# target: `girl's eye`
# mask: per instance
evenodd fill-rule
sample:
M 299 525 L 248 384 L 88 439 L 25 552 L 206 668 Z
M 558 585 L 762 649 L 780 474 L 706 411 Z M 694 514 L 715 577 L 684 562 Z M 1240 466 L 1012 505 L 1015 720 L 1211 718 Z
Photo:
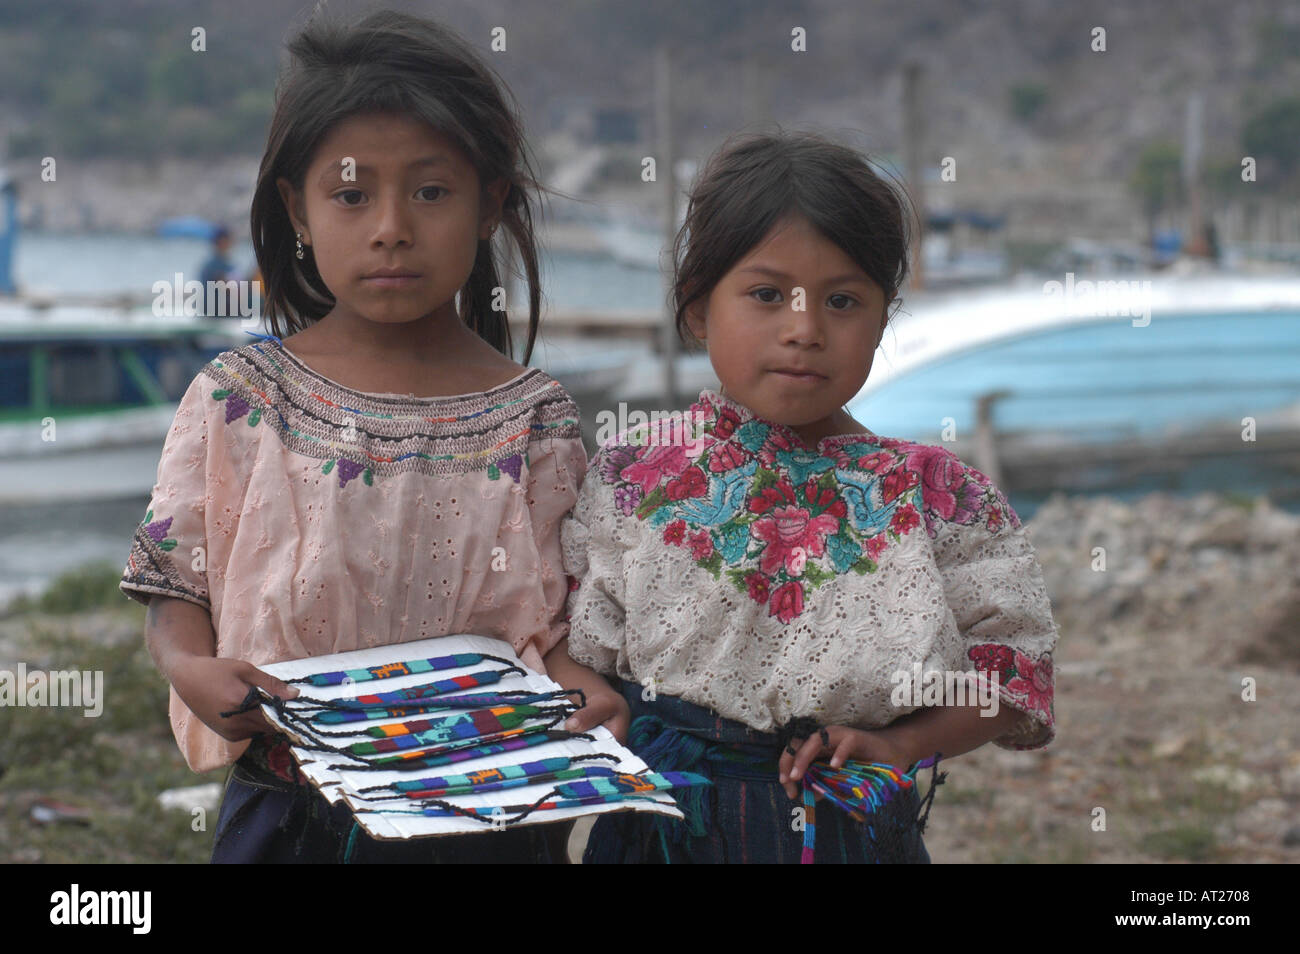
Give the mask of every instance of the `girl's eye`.
M 856 300 L 849 296 L 841 293 L 832 296 L 829 300 L 842 299 L 847 303 L 840 310 L 845 310 L 853 304 L 856 304 Z
M 365 193 L 356 189 L 351 189 L 337 193 L 334 198 L 342 201 L 345 206 L 358 206 Z M 416 192 L 428 201 L 435 201 L 441 196 L 437 195 L 427 195 L 426 193 L 435 192 L 444 193 L 448 191 L 441 186 L 425 186 Z M 357 201 L 350 201 L 347 196 L 358 196 Z
M 771 293 L 777 296 L 777 298 L 771 299 L 759 298 L 760 301 L 767 304 L 774 303 L 779 300 L 781 294 L 779 290 L 771 287 L 767 287 L 754 290 L 751 294 L 759 297 L 765 293 Z

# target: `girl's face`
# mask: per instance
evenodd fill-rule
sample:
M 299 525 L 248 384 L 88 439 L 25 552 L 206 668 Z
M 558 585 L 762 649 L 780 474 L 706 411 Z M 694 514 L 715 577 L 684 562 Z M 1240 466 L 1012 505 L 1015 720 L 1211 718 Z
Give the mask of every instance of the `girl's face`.
M 309 246 L 322 279 L 337 301 L 333 314 L 381 323 L 404 323 L 441 313 L 455 315 L 455 296 L 467 280 L 475 260 L 478 239 L 487 239 L 497 219 L 508 183 L 496 182 L 483 193 L 475 168 L 453 144 L 424 123 L 401 115 L 363 114 L 350 117 L 334 127 L 321 142 L 306 173 L 301 194 L 283 177 L 276 182 L 304 246 Z M 408 277 L 384 277 L 374 274 L 382 269 L 398 269 Z
M 843 250 L 820 234 L 804 217 L 795 215 L 781 221 L 717 283 L 704 304 L 687 310 L 687 324 L 695 335 L 706 342 L 711 362 L 726 395 L 762 417 L 791 427 L 812 447 L 820 438 L 855 430 L 852 419 L 840 409 L 864 385 L 883 332 L 886 303 L 884 293 Z

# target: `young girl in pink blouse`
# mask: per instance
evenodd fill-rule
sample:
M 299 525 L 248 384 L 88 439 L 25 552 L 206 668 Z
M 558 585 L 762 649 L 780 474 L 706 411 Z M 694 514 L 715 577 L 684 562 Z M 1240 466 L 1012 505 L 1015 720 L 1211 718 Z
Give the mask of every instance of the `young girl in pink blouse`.
M 287 698 L 297 691 L 256 669 L 260 664 L 460 633 L 494 636 L 509 642 L 525 664 L 589 695 L 569 727 L 580 730 L 603 722 L 622 736 L 627 706 L 606 684 L 568 658 L 558 522 L 574 501 L 587 464 L 575 404 L 552 377 L 513 362 L 506 313 L 491 307 L 500 282 L 492 235 L 503 224 L 521 253 L 531 289 L 527 362 L 538 327 L 537 262 L 531 223 L 532 177 L 518 120 L 495 77 L 462 39 L 428 20 L 382 11 L 347 29 L 317 18 L 289 46 L 293 61 L 281 82 L 252 207 L 252 232 L 273 335 L 220 355 L 199 372 L 181 401 L 164 449 L 148 512 L 136 533 L 120 587 L 149 608 L 146 641 L 171 686 L 171 724 L 187 763 L 198 773 L 233 764 L 215 831 L 213 861 L 330 861 L 342 859 L 353 827 L 345 806 L 330 807 L 300 776 L 283 740 L 256 711 L 230 717 L 253 685 Z M 481 835 L 388 843 L 354 837 L 347 861 L 563 861 L 564 824 Z
M 1045 746 L 1053 736 L 1051 655 L 1058 637 L 1039 566 L 1014 510 L 987 478 L 945 449 L 872 434 L 841 408 L 862 388 L 908 267 L 905 201 L 853 151 L 810 135 L 740 136 L 710 161 L 693 190 L 674 256 L 677 328 L 704 342 L 722 389 L 705 391 L 683 416 L 630 430 L 600 448 L 562 533 L 567 570 L 578 580 L 569 602 L 571 655 L 617 682 L 634 715 L 628 744 L 656 770 L 690 770 L 713 776 L 711 797 L 679 796 L 687 823 L 608 814 L 596 820 L 586 861 L 761 862 L 927 862 L 916 787 L 907 788 L 861 823 L 834 807 L 816 811 L 815 845 L 805 845 L 812 820 L 795 799 L 814 759 L 839 769 L 848 759 L 908 769 L 934 756 L 953 757 L 991 741 L 1012 750 Z M 935 696 L 951 675 L 968 675 L 979 692 L 959 699 Z

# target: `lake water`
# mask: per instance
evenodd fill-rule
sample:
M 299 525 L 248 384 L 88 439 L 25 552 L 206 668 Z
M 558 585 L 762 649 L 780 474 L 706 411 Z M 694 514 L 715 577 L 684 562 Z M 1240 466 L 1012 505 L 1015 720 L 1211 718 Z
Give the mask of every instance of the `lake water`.
M 127 234 L 63 235 L 24 232 L 18 239 L 14 265 L 15 283 L 26 291 L 70 294 L 127 293 L 149 297 L 155 281 L 171 282 L 178 271 L 188 280 L 197 279 L 202 263 L 209 257 L 209 244 L 204 240 Z M 652 310 L 662 306 L 664 287 L 657 269 L 632 267 L 606 258 L 543 251 L 540 255 L 541 285 L 545 301 L 556 311 L 591 310 L 614 307 L 623 310 Z M 239 274 L 248 274 L 256 263 L 250 242 L 232 248 L 230 257 Z

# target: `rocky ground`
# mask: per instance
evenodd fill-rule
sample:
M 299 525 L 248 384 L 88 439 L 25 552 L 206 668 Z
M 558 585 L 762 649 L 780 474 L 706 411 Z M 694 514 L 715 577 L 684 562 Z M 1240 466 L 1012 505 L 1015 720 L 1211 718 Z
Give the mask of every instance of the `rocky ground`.
M 1293 699 L 1300 697 L 1300 518 L 1259 502 L 1207 495 L 1186 499 L 1155 493 L 1130 505 L 1103 498 L 1053 498 L 1026 524 L 1048 582 L 1061 637 L 1056 658 L 1057 739 L 1045 750 L 1015 753 L 989 746 L 950 761 L 927 827 L 927 844 L 935 862 L 1300 862 L 1300 728 Z M 0 666 L 18 659 L 53 668 L 61 658 L 116 673 L 103 720 L 62 719 L 54 726 L 46 711 L 18 710 L 0 722 L 0 861 L 205 860 L 211 835 L 193 831 L 187 816 L 161 810 L 154 802 L 162 788 L 213 782 L 188 773 L 170 738 L 165 715 L 165 690 L 139 644 L 144 610 L 120 603 L 112 608 L 74 612 L 29 608 L 0 619 Z M 33 820 L 33 808 L 44 798 L 85 811 L 79 822 L 41 824 Z M 1248 680 L 1255 686 L 1255 701 L 1242 699 Z M 114 684 L 131 699 L 114 699 Z
M 1044 569 L 1061 635 L 1056 661 L 1057 740 L 1045 750 L 1015 753 L 988 746 L 952 761 L 930 817 L 926 842 L 935 861 L 1063 861 L 1118 862 L 1166 861 L 1293 862 L 1300 860 L 1300 755 L 1295 700 L 1300 688 L 1300 518 L 1258 502 L 1232 502 L 1210 494 L 1187 499 L 1154 493 L 1129 506 L 1110 500 L 1055 497 L 1026 526 Z M 1256 701 L 1243 701 L 1243 682 L 1254 680 Z M 1105 830 L 1093 830 L 1096 809 L 1105 809 Z M 1105 570 L 1093 568 L 1097 547 L 1104 548 Z

